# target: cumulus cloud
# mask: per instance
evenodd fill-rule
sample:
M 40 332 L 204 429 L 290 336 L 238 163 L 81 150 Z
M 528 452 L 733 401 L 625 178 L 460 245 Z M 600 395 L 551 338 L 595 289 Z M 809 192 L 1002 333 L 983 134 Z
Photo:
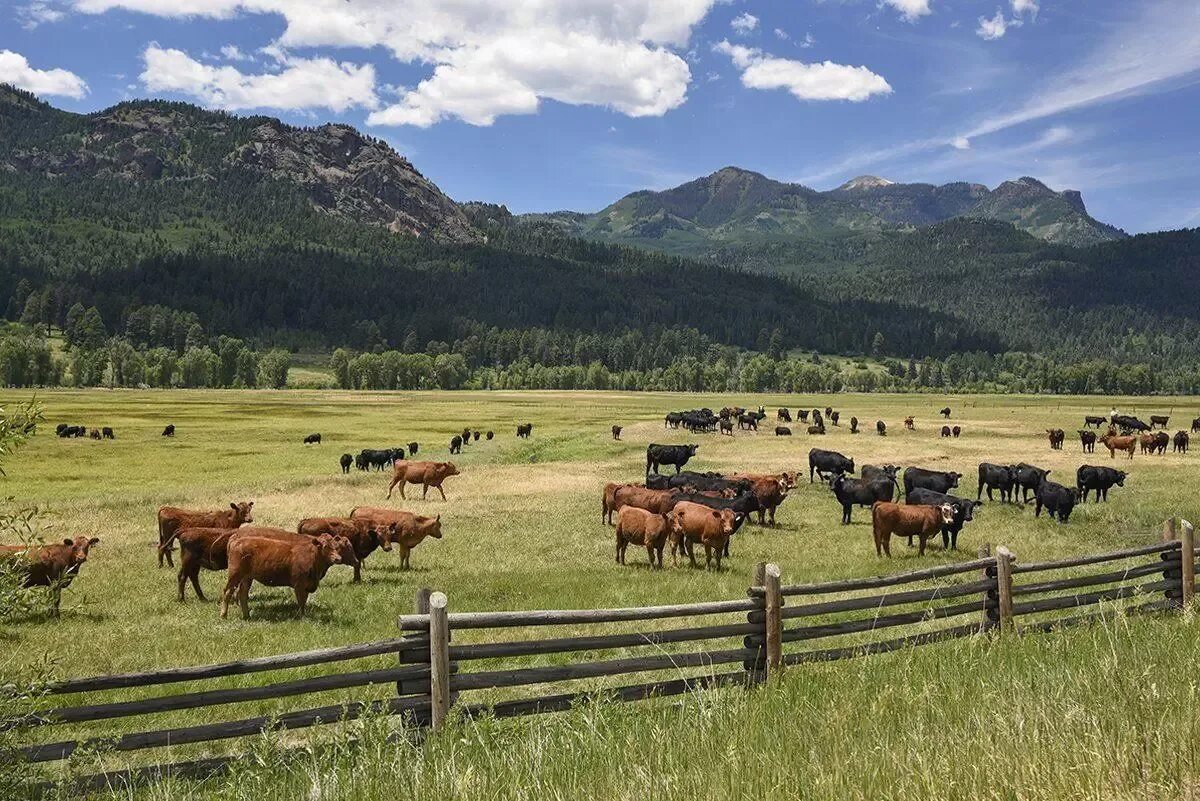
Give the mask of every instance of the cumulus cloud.
M 776 27 L 773 32 L 776 37 L 781 40 L 786 41 L 790 39 L 790 35 L 784 29 Z
M 245 13 L 279 15 L 286 25 L 277 43 L 282 49 L 339 46 L 386 49 L 400 63 L 424 65 L 430 73 L 396 102 L 371 114 L 370 123 L 428 125 L 450 117 L 485 126 L 503 114 L 534 113 L 542 100 L 607 107 L 631 116 L 660 115 L 684 102 L 691 74 L 679 51 L 685 50 L 693 29 L 719 0 L 480 0 L 444 0 L 435 4 L 422 0 L 73 0 L 77 9 L 94 14 L 118 8 L 168 17 L 200 16 L 226 18 Z
M 901 13 L 902 17 L 909 21 L 914 21 L 920 17 L 931 14 L 930 0 L 883 0 L 883 4 L 887 5 L 892 7 Z
M 1011 0 L 1012 12 L 1016 15 L 1020 15 L 1028 12 L 1031 16 L 1036 16 L 1040 9 L 1039 4 L 1036 0 Z
M 979 23 L 976 32 L 978 36 L 986 40 L 994 40 L 1002 38 L 1007 32 L 1009 24 L 1004 15 L 1003 11 L 998 9 L 992 18 L 983 17 L 979 17 Z
M 736 33 L 744 35 L 750 33 L 758 27 L 759 22 L 759 18 L 747 12 L 743 12 L 732 19 L 730 26 Z
M 143 53 L 144 69 L 139 78 L 148 90 L 177 92 L 197 98 L 208 105 L 228 110 L 263 109 L 299 110 L 324 107 L 338 113 L 352 107 L 377 108 L 378 100 L 375 91 L 375 72 L 373 66 L 336 62 L 328 58 L 286 58 L 278 73 L 246 74 L 231 66 L 218 67 L 204 64 L 178 49 L 167 49 L 152 43 Z
M 723 41 L 714 46 L 715 51 L 728 55 L 733 63 L 741 72 L 741 81 L 745 87 L 757 89 L 786 89 L 799 100 L 845 100 L 861 102 L 877 94 L 890 94 L 893 90 L 885 79 L 864 66 L 857 67 L 837 64 L 827 61 L 819 63 L 808 63 L 770 56 L 755 48 L 750 48 Z
M 88 91 L 88 84 L 76 74 L 65 69 L 58 68 L 42 70 L 33 68 L 23 55 L 9 50 L 0 50 L 0 74 L 5 82 L 38 95 L 62 96 L 77 99 L 84 97 Z
M 39 0 L 15 7 L 15 17 L 25 30 L 32 30 L 43 24 L 56 22 L 64 18 L 64 12 L 47 2 L 43 2 Z
M 254 56 L 244 53 L 236 45 L 225 45 L 219 49 L 222 56 L 229 61 L 255 61 Z

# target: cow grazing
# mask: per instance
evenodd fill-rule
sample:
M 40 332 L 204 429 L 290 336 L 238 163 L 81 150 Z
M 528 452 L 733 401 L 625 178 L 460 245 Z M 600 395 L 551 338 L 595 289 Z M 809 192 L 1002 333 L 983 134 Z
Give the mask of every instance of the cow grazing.
M 439 515 L 433 517 L 420 515 L 405 511 L 378 507 L 355 507 L 350 514 L 351 519 L 367 519 L 375 525 L 377 531 L 387 530 L 391 542 L 400 554 L 400 565 L 402 570 L 409 570 L 411 566 L 410 559 L 412 550 L 427 538 L 442 539 L 442 532 Z
M 977 500 L 981 499 L 982 494 L 986 490 L 989 500 L 994 500 L 993 490 L 999 490 L 1002 503 L 1014 501 L 1013 492 L 1017 485 L 1018 475 L 1018 467 L 1014 465 L 998 465 L 984 462 L 978 466 L 978 477 Z
M 826 435 L 826 430 L 824 425 L 812 425 L 807 428 L 807 434 L 812 435 Z
M 1196 433 L 1200 432 L 1200 417 L 1196 417 L 1198 418 L 1193 419 L 1191 426 L 1191 433 Z
M 663 552 L 671 530 L 671 524 L 666 515 L 653 513 L 631 506 L 626 506 L 620 510 L 616 527 L 616 563 L 626 565 L 626 548 L 631 544 L 646 548 L 651 568 L 661 569 L 663 565 Z
M 166 437 L 174 437 L 176 430 L 174 424 L 168 424 L 163 430 L 161 436 Z
M 697 543 L 703 545 L 706 557 L 705 568 L 709 569 L 715 559 L 715 568 L 721 570 L 721 559 L 730 538 L 736 530 L 736 514 L 730 509 L 713 509 L 698 503 L 684 501 L 675 505 L 667 516 L 671 526 L 673 564 L 677 562 L 677 554 L 681 549 L 686 552 L 693 567 L 697 566 L 692 546 Z
M 870 507 L 877 501 L 892 501 L 894 498 L 895 482 L 887 478 L 881 477 L 869 480 L 865 479 L 848 478 L 843 474 L 837 474 L 830 480 L 830 487 L 842 509 L 842 525 L 851 524 L 852 506 Z
M 693 444 L 685 445 L 669 445 L 651 444 L 647 446 L 646 463 L 646 474 L 659 472 L 660 466 L 665 464 L 674 466 L 678 474 L 684 465 L 689 461 L 691 457 L 696 455 L 698 445 Z
M 66 436 L 66 432 L 69 427 L 67 423 L 60 423 L 56 425 L 55 430 L 56 436 L 62 438 Z
M 877 432 L 878 436 L 886 436 L 886 426 L 885 422 L 881 420 L 877 420 L 875 425 Z
M 775 436 L 791 436 L 792 432 L 790 428 L 786 426 L 775 426 Z
M 798 421 L 807 423 L 810 415 L 810 411 L 806 409 L 798 409 L 796 414 Z
M 1110 452 L 1110 458 L 1114 458 L 1117 451 L 1127 452 L 1129 460 L 1133 460 L 1138 443 L 1138 437 L 1131 435 L 1123 435 L 1119 436 L 1111 433 L 1107 433 L 1099 438 L 1099 442 L 1105 446 Z
M 786 422 L 791 423 L 792 419 L 791 415 L 788 409 L 784 408 L 779 408 L 777 411 L 777 420 L 781 422 Z
M 477 442 L 480 438 L 481 435 L 479 431 L 475 430 L 476 431 L 472 431 L 472 440 Z
M 79 536 L 72 539 L 64 538 L 61 544 L 47 545 L 0 545 L 0 563 L 14 564 L 23 586 L 28 588 L 41 586 L 50 588 L 52 596 L 52 616 L 59 617 L 62 590 L 70 585 L 88 559 L 90 548 L 101 541 L 96 537 Z
M 1170 416 L 1152 415 L 1150 417 L 1150 426 L 1152 429 L 1157 426 L 1165 429 L 1168 425 Z
M 951 407 L 945 407 L 940 410 L 939 414 L 941 414 L 945 419 L 949 419 L 951 415 Z
M 247 502 L 231 502 L 228 509 L 209 511 L 200 511 L 164 506 L 159 508 L 157 516 L 159 538 L 158 557 L 158 564 L 161 569 L 165 557 L 167 565 L 174 568 L 172 539 L 180 530 L 187 528 L 203 528 L 236 529 L 246 523 L 253 522 L 252 512 L 254 501 Z
M 101 433 L 99 429 L 93 428 L 90 432 L 90 438 L 98 441 L 102 439 Z
M 428 488 L 436 488 L 445 502 L 446 498 L 442 485 L 447 478 L 461 474 L 453 462 L 440 462 L 418 461 L 398 462 L 394 464 L 394 473 L 386 496 L 390 498 L 394 489 L 399 485 L 401 498 L 406 499 L 405 484 L 421 484 L 423 489 L 422 499 L 427 498 Z
M 1171 437 L 1164 431 L 1160 431 L 1154 435 L 1154 451 L 1160 455 L 1165 455 L 1167 447 L 1171 441 Z
M 1063 429 L 1047 429 L 1048 440 L 1052 449 L 1057 450 L 1061 450 L 1065 439 L 1065 433 Z
M 858 419 L 855 415 L 850 418 L 850 433 L 855 434 L 859 433 L 858 424 Z
M 112 427 L 105 426 L 101 429 L 102 437 L 105 439 L 115 439 L 115 435 L 114 431 Z
M 449 448 L 449 454 L 461 454 L 462 442 L 463 442 L 461 436 L 457 435 L 452 437 Z
M 1109 421 L 1107 417 L 1094 415 L 1085 415 L 1085 428 L 1092 427 L 1098 428 L 1108 423 Z
M 303 444 L 307 445 L 312 444 L 321 444 L 322 438 L 320 433 L 312 433 L 303 438 Z
M 325 517 L 323 518 L 306 518 L 298 524 L 297 533 L 311 537 L 315 537 L 325 534 L 344 537 L 351 543 L 354 560 L 350 563 L 353 569 L 353 583 L 361 582 L 361 572 L 366 558 L 378 548 L 387 551 L 392 551 L 391 545 L 396 533 L 396 522 L 382 523 L 371 519 L 357 518 Z
M 1069 488 L 1055 482 L 1046 480 L 1039 485 L 1035 494 L 1035 516 L 1040 517 L 1041 512 L 1044 507 L 1052 519 L 1057 519 L 1059 523 L 1064 524 L 1068 522 L 1072 510 L 1078 499 L 1078 491 L 1073 487 Z
M 517 425 L 516 434 L 518 438 L 528 438 L 531 436 L 533 425 L 531 422 Z
M 1173 438 L 1173 452 L 1178 453 L 1187 453 L 1189 445 L 1189 436 L 1187 432 L 1181 430 L 1176 432 Z
M 906 497 L 916 488 L 923 488 L 932 490 L 936 492 L 945 493 L 958 486 L 963 474 L 955 472 L 934 471 L 918 467 L 909 467 L 904 471 L 903 482 Z
M 1040 468 L 1023 462 L 1017 465 L 1017 483 L 1021 490 L 1021 500 L 1023 504 L 1028 502 L 1030 492 L 1035 490 L 1052 470 Z
M 485 435 L 485 439 L 490 442 L 494 437 L 494 431 L 490 430 L 488 430 Z
M 838 452 L 812 448 L 809 453 L 810 485 L 814 480 L 814 473 L 824 481 L 828 481 L 828 477 L 838 473 L 851 474 L 855 473 L 854 460 Z
M 1094 431 L 1088 430 L 1077 430 L 1080 440 L 1083 453 L 1090 453 L 1094 452 L 1095 444 L 1097 440 L 1097 435 Z
M 304 616 L 309 595 L 315 592 L 330 566 L 354 560 L 351 543 L 343 537 L 334 537 L 324 534 L 317 537 L 294 541 L 244 536 L 231 538 L 228 547 L 228 576 L 221 603 L 220 617 L 226 617 L 229 604 L 236 591 L 243 619 L 249 619 L 248 595 L 251 584 L 256 581 L 267 586 L 289 586 L 293 588 L 298 606 L 298 618 Z
M 1095 491 L 1095 502 L 1107 501 L 1107 491 L 1114 486 L 1124 486 L 1124 481 L 1127 476 L 1126 472 L 1112 468 L 1099 466 L 1081 465 L 1077 471 L 1077 477 L 1076 488 L 1083 502 L 1087 502 L 1088 492 Z
M 909 416 L 904 419 L 903 423 L 905 430 L 914 431 L 915 429 L 915 419 L 913 416 Z
M 920 505 L 901 505 L 893 502 L 879 501 L 872 505 L 872 515 L 873 537 L 878 556 L 891 556 L 890 541 L 893 535 L 919 538 L 919 555 L 924 555 L 927 541 L 940 532 L 943 525 L 953 521 L 953 510 L 948 504 L 940 507 L 931 507 Z
M 941 429 L 941 438 L 949 438 L 953 435 L 950 426 L 944 425 Z
M 959 425 L 952 426 L 952 434 L 954 438 L 959 438 L 961 434 L 962 430 Z
M 720 433 L 722 434 L 726 434 L 730 436 L 734 436 L 733 429 L 733 422 L 729 419 L 722 419 L 719 421 Z
M 619 442 L 622 430 L 622 426 L 618 425 L 613 425 L 611 428 L 612 439 Z
M 957 538 L 966 522 L 972 521 L 975 508 L 982 506 L 982 502 L 969 500 L 923 488 L 916 488 L 906 499 L 906 504 L 940 508 L 944 505 L 949 505 L 952 511 L 952 520 L 943 524 L 941 529 L 943 549 L 957 549 Z M 908 544 L 912 544 L 910 537 Z
M 343 453 L 340 458 L 339 461 L 341 468 L 343 474 L 348 474 L 355 458 L 350 453 Z

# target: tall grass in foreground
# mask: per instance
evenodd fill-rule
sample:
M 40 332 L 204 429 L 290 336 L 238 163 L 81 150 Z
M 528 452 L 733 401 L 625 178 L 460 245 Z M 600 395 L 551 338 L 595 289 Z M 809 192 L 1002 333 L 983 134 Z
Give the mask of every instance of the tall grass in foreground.
M 170 781 L 115 795 L 132 799 L 252 799 L 256 801 L 307 799 L 701 799 L 777 798 L 850 799 L 1186 799 L 1196 797 L 1200 760 L 1195 660 L 1200 633 L 1193 618 L 1125 619 L 1118 617 L 1096 626 L 1048 635 L 973 639 L 846 662 L 791 668 L 780 683 L 746 692 L 735 689 L 695 694 L 676 704 L 587 704 L 564 714 L 509 721 L 484 720 L 455 726 L 419 745 L 395 734 L 392 721 L 367 721 L 355 742 L 340 740 L 321 750 L 286 759 L 264 736 L 254 755 L 227 776 L 200 783 Z

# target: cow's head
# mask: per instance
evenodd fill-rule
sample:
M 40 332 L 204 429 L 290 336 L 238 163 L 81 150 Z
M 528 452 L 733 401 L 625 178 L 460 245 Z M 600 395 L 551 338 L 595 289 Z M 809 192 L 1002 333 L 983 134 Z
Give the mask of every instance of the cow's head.
M 397 522 L 391 522 L 384 525 L 376 525 L 372 527 L 372 535 L 376 537 L 377 543 L 380 548 L 385 551 L 391 551 L 393 542 L 398 541 L 397 526 Z
M 950 481 L 950 487 L 955 488 L 959 486 L 959 481 L 963 476 L 963 474 L 955 472 L 948 472 L 947 475 Z
M 852 474 L 855 472 L 855 463 L 853 458 L 847 460 L 848 466 L 845 472 Z
M 326 534 L 319 536 L 317 541 L 324 559 L 330 564 L 355 564 L 357 560 L 352 544 L 349 539 L 342 535 L 333 536 Z
M 73 539 L 64 539 L 62 544 L 70 549 L 69 563 L 68 567 L 76 568 L 86 562 L 88 558 L 90 547 L 99 543 L 100 541 L 98 537 L 93 537 L 79 536 Z
M 252 511 L 255 502 L 252 501 L 248 502 L 242 502 L 230 503 L 230 507 L 235 513 L 235 521 L 240 525 L 253 522 Z
M 417 517 L 416 522 L 416 531 L 422 535 L 438 539 L 442 538 L 442 533 L 440 523 L 440 514 L 432 518 L 426 517 Z
M 838 472 L 831 475 L 829 482 L 830 489 L 835 491 L 845 482 L 846 478 L 843 473 Z
M 698 445 L 694 444 L 685 445 L 687 454 L 690 457 L 696 455 L 698 449 Z
M 732 536 L 737 529 L 738 525 L 733 511 L 728 509 L 722 510 L 713 510 L 713 514 L 720 520 L 720 528 L 721 534 L 725 537 Z
M 448 463 L 444 463 L 444 476 L 451 476 L 460 475 L 460 471 L 455 464 L 451 462 L 446 462 Z
M 1116 470 L 1116 485 L 1124 487 L 1124 481 L 1127 475 L 1126 471 Z
M 941 513 L 943 524 L 948 525 L 954 523 L 955 509 L 950 503 L 940 505 L 939 510 Z

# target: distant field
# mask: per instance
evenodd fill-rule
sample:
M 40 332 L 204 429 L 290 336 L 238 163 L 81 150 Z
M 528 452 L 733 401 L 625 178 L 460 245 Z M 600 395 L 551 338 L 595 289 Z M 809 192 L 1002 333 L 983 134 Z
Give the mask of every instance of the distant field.
M 1107 452 L 1083 456 L 1074 433 L 1087 412 L 1171 413 L 1173 432 L 1200 412 L 1198 399 L 892 395 L 784 396 L 534 392 L 389 393 L 233 391 L 85 391 L 40 392 L 49 425 L 8 463 L 3 495 L 44 508 L 46 539 L 93 533 L 102 539 L 80 577 L 65 595 L 61 621 L 31 620 L 7 628 L 0 675 L 52 653 L 62 677 L 211 662 L 392 636 L 397 615 L 409 611 L 414 589 L 426 585 L 448 592 L 452 610 L 622 606 L 743 596 L 753 562 L 780 563 L 787 583 L 905 570 L 974 556 L 979 543 L 1007 544 L 1021 559 L 1045 558 L 1151 542 L 1169 514 L 1199 519 L 1200 453 L 1134 458 L 1125 488 L 1115 488 L 1108 503 L 1077 509 L 1068 526 L 1034 518 L 1032 508 L 989 503 L 965 530 L 956 553 L 935 548 L 923 559 L 900 544 L 892 561 L 875 557 L 867 510 L 855 510 L 853 525 L 839 526 L 840 510 L 826 486 L 804 482 L 781 508 L 775 530 L 749 526 L 735 537 L 727 570 L 717 573 L 680 567 L 650 572 L 643 552 L 630 548 L 627 567 L 614 565 L 612 529 L 600 523 L 600 493 L 605 481 L 641 479 L 647 442 L 698 442 L 700 453 L 689 469 L 807 472 L 807 451 L 815 446 L 843 451 L 861 463 L 892 463 L 958 470 L 966 475 L 958 494 L 975 498 L 977 463 L 1028 461 L 1053 469 L 1052 477 L 1070 485 L 1078 464 L 1110 464 Z M 155 509 L 162 504 L 217 508 L 236 500 L 255 500 L 255 523 L 292 528 L 304 516 L 344 514 L 357 504 L 385 504 L 387 473 L 339 473 L 340 453 L 420 441 L 423 458 L 446 459 L 449 438 L 465 426 L 497 432 L 495 441 L 472 443 L 455 459 L 464 474 L 446 482 L 447 500 L 392 500 L 394 506 L 442 516 L 445 539 L 425 542 L 414 552 L 411 572 L 400 572 L 395 556 L 377 553 L 368 561 L 362 585 L 351 585 L 349 570 L 335 568 L 309 604 L 310 618 L 296 622 L 291 592 L 257 587 L 251 595 L 252 620 L 218 620 L 216 601 L 224 575 L 202 575 L 209 603 L 175 601 L 175 571 L 155 568 Z M 672 409 L 762 404 L 772 413 L 763 431 L 727 437 L 663 429 L 662 416 Z M 844 424 L 824 437 L 771 435 L 775 407 L 839 408 Z M 115 428 L 116 441 L 60 440 L 51 431 L 58 421 Z M 936 409 L 950 405 L 963 438 L 941 440 Z M 1070 433 L 1064 451 L 1050 451 L 1043 431 L 1058 426 Z M 514 438 L 518 422 L 535 424 L 530 441 Z M 309 432 L 321 432 L 324 444 L 306 447 L 300 441 Z M 158 436 L 168 421 L 178 427 L 174 440 Z M 621 443 L 610 439 L 614 422 L 626 426 Z M 848 434 L 849 416 L 858 416 L 863 433 Z M 888 421 L 888 437 L 874 434 L 875 419 Z M 901 420 L 915 414 L 917 431 L 903 432 Z M 6 390 L 0 405 L 28 397 Z

